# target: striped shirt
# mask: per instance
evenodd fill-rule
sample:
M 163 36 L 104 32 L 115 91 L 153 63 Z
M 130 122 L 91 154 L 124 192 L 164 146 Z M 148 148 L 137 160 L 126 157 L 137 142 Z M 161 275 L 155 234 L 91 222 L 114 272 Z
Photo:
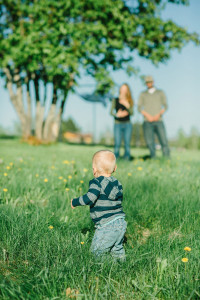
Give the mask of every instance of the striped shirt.
M 108 177 L 101 176 L 91 180 L 89 183 L 89 189 L 87 193 L 80 197 L 72 199 L 72 204 L 75 208 L 76 206 L 89 205 L 90 207 L 90 215 L 92 219 L 96 226 L 105 224 L 116 218 L 120 217 L 124 218 L 125 214 L 123 211 L 122 207 L 123 193 L 123 189 L 121 184 L 116 178 L 112 176 Z

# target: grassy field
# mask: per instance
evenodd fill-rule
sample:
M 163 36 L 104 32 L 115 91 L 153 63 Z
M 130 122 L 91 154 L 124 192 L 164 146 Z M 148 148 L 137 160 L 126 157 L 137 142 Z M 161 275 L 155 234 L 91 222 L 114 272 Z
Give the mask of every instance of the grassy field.
M 95 261 L 89 250 L 94 231 L 94 227 L 90 218 L 88 207 L 83 207 L 72 210 L 70 206 L 70 199 L 87 191 L 89 181 L 92 177 L 91 164 L 91 157 L 100 147 L 74 146 L 61 144 L 36 147 L 22 144 L 18 141 L 0 140 L 0 146 L 0 299 L 136 299 L 200 299 L 200 241 L 199 237 L 200 227 L 200 152 L 172 151 L 172 160 L 143 161 L 137 158 L 133 162 L 119 161 L 115 176 L 122 182 L 124 190 L 124 200 L 123 205 L 128 225 L 125 244 L 127 259 L 125 263 L 115 263 L 110 259 L 105 262 Z M 138 157 L 146 152 L 132 149 L 132 155 Z M 182 258 L 187 258 L 189 262 L 183 262 Z M 184 250 L 185 247 L 190 247 L 191 251 Z

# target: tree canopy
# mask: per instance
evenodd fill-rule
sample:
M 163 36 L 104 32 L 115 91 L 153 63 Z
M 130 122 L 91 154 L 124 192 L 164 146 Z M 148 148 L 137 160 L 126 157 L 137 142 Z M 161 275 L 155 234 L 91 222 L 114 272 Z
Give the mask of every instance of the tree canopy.
M 19 87 L 25 84 L 28 92 L 32 81 L 35 91 L 34 96 L 37 102 L 44 107 L 46 100 L 46 85 L 50 83 L 53 87 L 52 96 L 52 104 L 56 104 L 61 99 L 61 113 L 69 90 L 74 90 L 83 71 L 94 78 L 97 84 L 96 90 L 103 94 L 108 92 L 113 84 L 113 80 L 110 75 L 111 71 L 124 69 L 128 74 L 132 74 L 137 66 L 133 66 L 134 57 L 138 55 L 151 61 L 155 64 L 167 61 L 170 57 L 172 49 L 180 49 L 190 41 L 199 44 L 199 36 L 195 33 L 189 33 L 186 29 L 179 26 L 171 20 L 162 20 L 160 12 L 168 2 L 185 5 L 189 2 L 185 0 L 139 0 L 135 1 L 117 0 L 32 0 L 0 0 L 0 65 L 2 76 L 6 77 L 6 83 L 11 82 Z

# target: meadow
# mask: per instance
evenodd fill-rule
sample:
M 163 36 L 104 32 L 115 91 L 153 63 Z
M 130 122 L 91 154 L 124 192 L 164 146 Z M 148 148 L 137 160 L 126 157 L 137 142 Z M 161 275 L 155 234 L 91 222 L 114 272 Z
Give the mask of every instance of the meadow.
M 200 299 L 200 240 L 199 236 L 200 228 L 200 152 L 174 150 L 170 160 L 163 160 L 161 157 L 153 161 L 144 161 L 139 158 L 147 150 L 132 149 L 132 154 L 137 158 L 130 162 L 119 160 L 116 176 L 121 182 L 124 189 L 124 196 L 123 205 L 128 224 L 125 242 L 125 249 L 127 257 L 124 263 L 114 262 L 110 257 L 105 261 L 97 261 L 90 253 L 90 246 L 94 231 L 94 227 L 90 218 L 88 207 L 78 207 L 72 211 L 69 199 L 87 192 L 88 182 L 92 179 L 91 158 L 94 152 L 102 148 L 98 146 L 79 146 L 60 144 L 45 146 L 32 146 L 20 143 L 20 141 L 0 140 L 0 299 L 105 299 Z

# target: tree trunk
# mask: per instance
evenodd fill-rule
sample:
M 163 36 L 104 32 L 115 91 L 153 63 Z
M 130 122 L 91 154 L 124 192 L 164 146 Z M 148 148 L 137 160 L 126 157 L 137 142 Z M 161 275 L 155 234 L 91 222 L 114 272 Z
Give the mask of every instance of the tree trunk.
M 20 76 L 18 72 L 15 74 L 13 79 L 8 68 L 5 68 L 4 71 L 7 77 L 7 87 L 9 92 L 10 98 L 11 101 L 16 111 L 21 123 L 22 132 L 22 136 L 25 138 L 28 138 L 31 134 L 31 130 L 30 121 L 26 114 L 24 110 L 23 103 L 22 86 L 20 80 Z M 13 86 L 16 82 L 17 87 L 16 94 L 14 91 Z
M 41 106 L 40 102 L 37 102 L 36 107 L 36 116 L 35 121 L 36 119 L 35 130 L 35 134 L 38 140 L 42 140 L 43 138 L 42 131 L 43 127 L 44 113 L 45 107 L 43 106 Z
M 56 113 L 56 104 L 52 104 L 47 117 L 44 125 L 43 136 L 44 141 L 49 142 L 53 141 L 52 138 L 53 140 L 52 127 L 55 119 Z
M 62 115 L 61 109 L 60 109 L 58 114 L 56 116 L 53 123 L 51 128 L 52 134 L 52 141 L 56 141 L 58 139 L 61 123 L 61 113 Z
M 57 114 L 56 113 L 56 105 L 54 104 L 52 104 L 49 113 L 45 122 L 43 134 L 43 138 L 45 142 L 54 142 L 57 140 L 59 133 L 61 122 L 61 115 L 62 113 L 61 108 Z
M 31 134 L 32 117 L 31 103 L 31 99 L 29 87 L 29 80 L 27 83 L 27 93 L 26 91 L 27 99 L 27 129 L 30 133 Z

